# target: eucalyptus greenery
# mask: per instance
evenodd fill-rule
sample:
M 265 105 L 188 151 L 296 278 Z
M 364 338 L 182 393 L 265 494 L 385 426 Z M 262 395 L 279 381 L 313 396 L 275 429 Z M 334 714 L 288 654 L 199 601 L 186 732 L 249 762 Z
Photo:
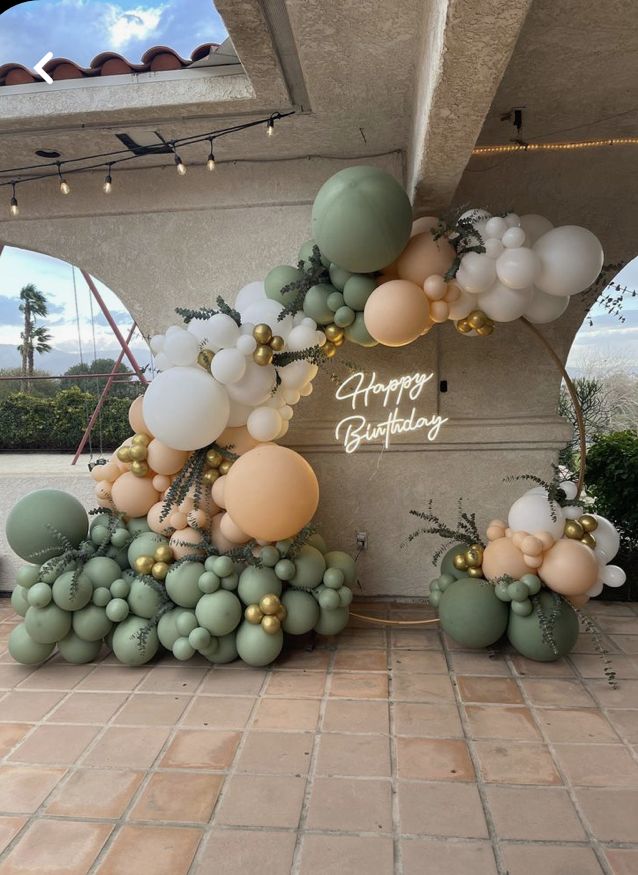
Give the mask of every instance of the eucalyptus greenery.
M 568 499 L 562 487 L 563 483 L 572 481 L 566 481 L 562 476 L 560 468 L 556 465 L 552 465 L 553 475 L 552 479 L 548 481 L 533 474 L 508 475 L 504 478 L 504 482 L 513 482 L 524 481 L 531 482 L 541 487 L 546 490 L 550 505 L 551 516 L 554 523 L 557 519 L 557 515 L 555 510 L 555 506 L 564 507 L 575 507 L 584 508 L 584 504 L 583 500 L 578 498 L 572 499 Z
M 462 498 L 458 498 L 458 515 L 456 526 L 445 524 L 432 510 L 433 502 L 430 498 L 427 511 L 410 510 L 409 513 L 428 524 L 410 533 L 400 546 L 404 547 L 416 538 L 423 534 L 434 534 L 444 539 L 444 543 L 434 552 L 431 563 L 435 565 L 448 548 L 460 542 L 470 546 L 474 544 L 485 546 L 482 540 L 477 526 L 475 513 L 468 514 L 463 510 Z
M 314 245 L 308 261 L 310 266 L 306 266 L 306 262 L 300 260 L 297 265 L 297 269 L 303 274 L 300 278 L 282 287 L 281 295 L 295 295 L 286 305 L 278 317 L 278 321 L 282 321 L 287 316 L 293 316 L 303 309 L 303 303 L 306 295 L 310 288 L 318 283 L 330 282 L 329 273 L 326 267 L 322 264 L 320 251 L 317 245 Z

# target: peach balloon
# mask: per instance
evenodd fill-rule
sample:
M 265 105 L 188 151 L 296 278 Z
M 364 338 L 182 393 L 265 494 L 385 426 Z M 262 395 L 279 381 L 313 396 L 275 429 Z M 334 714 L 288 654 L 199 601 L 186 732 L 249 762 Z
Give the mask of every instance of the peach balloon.
M 522 552 L 522 547 L 523 543 L 527 537 L 528 533 L 524 531 L 515 531 L 511 536 L 511 540 L 513 545 Z
M 168 537 L 173 533 L 174 527 L 170 524 L 168 516 L 164 514 L 165 503 L 160 501 L 153 505 L 148 512 L 147 517 L 147 523 L 152 531 Z
M 459 298 L 461 294 L 461 290 L 457 284 L 451 281 L 447 285 L 447 290 L 443 300 L 449 304 L 456 302 Z
M 172 448 L 157 439 L 153 439 L 149 444 L 147 450 L 147 456 L 146 460 L 150 468 L 158 474 L 167 475 L 176 474 L 184 465 L 189 455 L 187 451 L 177 450 Z
M 211 488 L 211 496 L 216 505 L 225 509 L 225 500 L 224 496 L 226 479 L 226 475 L 221 475 L 213 484 Z
M 436 217 L 430 216 L 423 216 L 414 220 L 411 231 L 411 237 L 430 231 L 438 225 L 440 220 Z
M 391 347 L 400 347 L 415 341 L 430 324 L 430 307 L 428 299 L 422 287 L 414 283 L 399 279 L 386 282 L 377 287 L 372 293 L 365 304 L 364 315 L 365 327 L 373 338 L 383 345 Z
M 169 545 L 173 551 L 174 556 L 176 560 L 191 556 L 201 557 L 205 555 L 205 550 L 199 546 L 202 540 L 202 534 L 189 527 L 177 530 L 170 536 Z
M 435 323 L 443 323 L 448 319 L 449 313 L 449 305 L 444 301 L 440 300 L 436 300 L 430 302 L 430 314 L 431 320 Z
M 144 420 L 142 411 L 143 405 L 143 396 L 139 396 L 134 399 L 129 408 L 128 415 L 129 423 L 134 433 L 138 433 L 150 435 L 148 428 Z
M 587 604 L 589 600 L 589 596 L 586 594 L 579 595 L 573 595 L 567 597 L 568 601 L 576 608 L 582 608 Z
M 434 274 L 445 276 L 456 256 L 456 252 L 449 242 L 443 237 L 435 240 L 431 231 L 426 231 L 411 238 L 407 245 L 397 260 L 397 272 L 401 278 L 421 286 L 428 277 Z
M 231 452 L 237 455 L 241 455 L 257 446 L 259 442 L 252 437 L 244 425 L 239 427 L 229 427 L 224 430 L 221 435 L 217 438 L 216 443 L 223 448 L 231 448 Z
M 173 511 L 168 518 L 170 523 L 173 528 L 177 530 L 184 529 L 188 526 L 186 513 L 178 511 Z
M 170 487 L 171 483 L 171 478 L 165 475 L 158 474 L 152 478 L 152 482 L 155 489 L 161 493 L 164 493 Z
M 535 569 L 539 568 L 543 561 L 543 556 L 536 556 L 528 554 L 524 554 L 524 560 L 526 564 L 529 568 Z
M 554 537 L 550 532 L 543 531 L 533 533 L 534 537 L 541 541 L 544 550 L 549 550 L 554 544 L 556 539 Z
M 544 550 L 544 544 L 540 539 L 532 535 L 527 535 L 523 540 L 521 546 L 523 553 L 532 556 L 540 556 Z
M 484 575 L 488 580 L 495 580 L 507 574 L 515 579 L 519 579 L 522 575 L 528 573 L 530 569 L 525 562 L 521 551 L 516 547 L 511 539 L 504 537 L 490 542 L 485 548 L 483 556 L 482 567 Z
M 194 498 L 188 495 L 178 504 L 178 511 L 184 514 L 188 514 L 194 507 Z
M 130 447 L 132 444 L 132 436 L 124 441 L 117 449 L 113 455 L 112 454 L 111 460 L 121 473 L 130 470 L 130 463 L 122 462 L 117 456 L 118 450 L 124 447 Z
M 234 521 L 228 513 L 224 513 L 221 518 L 220 523 L 220 531 L 222 535 L 228 539 L 228 540 L 237 544 L 243 544 L 247 542 L 251 539 L 250 535 L 247 535 Z
M 209 517 L 207 513 L 201 509 L 192 509 L 187 515 L 187 523 L 189 527 L 194 528 L 205 529 L 209 523 Z
M 150 477 L 137 477 L 131 472 L 125 472 L 116 479 L 112 487 L 112 498 L 116 508 L 130 518 L 144 517 L 153 505 L 158 501 L 159 494 L 154 488 Z
M 544 555 L 544 559 L 538 573 L 543 582 L 552 590 L 566 596 L 583 595 L 597 582 L 599 575 L 599 566 L 597 558 L 590 548 L 576 540 L 561 538 Z
M 103 465 L 95 465 L 90 472 L 92 478 L 96 481 L 108 481 L 112 482 L 119 476 L 120 472 L 119 468 L 112 459 Z
M 220 526 L 222 517 L 226 514 L 220 513 L 213 517 L 211 524 L 211 539 L 216 548 L 221 552 L 228 552 L 238 546 L 236 543 L 228 540 L 221 531 Z
M 319 497 L 319 485 L 314 471 L 302 456 L 290 449 L 274 444 L 263 444 L 246 453 L 235 462 L 226 476 L 224 495 L 227 509 L 235 523 L 245 532 L 253 538 L 275 541 L 287 538 L 297 533 L 310 522 L 317 508 Z
M 503 527 L 492 524 L 490 524 L 486 531 L 487 540 L 492 541 L 505 537 L 505 530 Z

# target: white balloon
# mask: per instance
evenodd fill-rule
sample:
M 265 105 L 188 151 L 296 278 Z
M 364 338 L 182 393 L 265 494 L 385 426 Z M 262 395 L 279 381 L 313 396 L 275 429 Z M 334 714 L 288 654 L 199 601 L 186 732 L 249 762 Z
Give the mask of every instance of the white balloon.
M 262 406 L 254 409 L 250 414 L 246 423 L 248 431 L 252 437 L 256 440 L 265 442 L 273 440 L 280 432 L 282 425 L 282 419 L 278 411 L 271 407 Z
M 552 229 L 537 240 L 533 247 L 541 262 L 541 271 L 536 281 L 537 287 L 551 295 L 568 296 L 584 291 L 596 280 L 602 267 L 604 258 L 603 250 L 599 240 L 587 229 L 577 226 L 567 225 Z
M 465 212 L 459 217 L 462 219 L 469 219 L 474 228 L 483 239 L 485 239 L 485 228 L 486 224 L 492 217 L 490 213 L 484 209 L 476 208 Z
M 626 581 L 627 577 L 625 571 L 620 567 L 613 565 L 605 565 L 600 572 L 600 580 L 608 586 L 613 588 L 622 586 Z
M 563 508 L 563 513 L 566 519 L 577 519 L 583 515 L 583 511 L 581 507 L 575 506 L 567 506 Z
M 214 356 L 211 367 L 211 372 L 213 377 L 223 384 L 231 384 L 235 383 L 242 378 L 246 370 L 246 358 L 238 348 L 226 348 L 221 350 Z
M 520 217 L 517 213 L 510 212 L 503 218 L 508 228 L 518 227 L 520 224 Z
M 283 405 L 279 410 L 279 414 L 283 420 L 289 421 L 293 417 L 294 413 L 293 408 L 288 405 Z
M 488 290 L 496 279 L 496 269 L 494 260 L 487 255 L 474 252 L 470 252 L 462 257 L 455 279 L 458 284 L 466 291 L 473 294 L 478 294 Z
M 497 281 L 488 291 L 478 296 L 478 306 L 489 318 L 499 322 L 509 322 L 518 319 L 526 310 L 532 298 L 532 288 L 514 290 Z
M 620 537 L 618 531 L 610 521 L 603 517 L 597 514 L 593 514 L 598 524 L 594 534 L 597 547 L 601 548 L 609 556 L 608 561 L 614 558 L 618 552 L 620 545 Z
M 276 301 L 268 299 L 251 304 L 242 311 L 241 310 L 242 321 L 250 322 L 254 325 L 261 324 L 267 324 L 271 327 L 273 334 L 281 336 L 286 339 L 293 326 L 293 322 L 292 317 L 288 316 L 279 322 L 278 317 L 283 309 L 282 305 Z
M 608 564 L 612 557 L 602 548 L 596 544 L 594 551 L 596 557 L 598 561 L 601 566 Z
M 292 389 L 283 389 L 283 396 L 286 404 L 290 405 L 294 405 L 298 403 L 303 393 L 301 390 L 299 391 Z M 309 383 L 305 386 L 300 388 L 303 390 L 307 389 L 308 385 L 312 389 L 312 383 Z M 307 395 L 311 394 L 310 392 L 306 392 Z
M 236 346 L 237 350 L 244 356 L 252 355 L 256 348 L 257 342 L 252 335 L 245 334 L 240 336 L 237 341 Z
M 299 388 L 299 393 L 301 397 L 307 397 L 311 395 L 313 391 L 313 386 L 311 382 Z M 289 403 L 298 403 L 289 400 L 287 399 Z
M 256 302 L 266 299 L 266 294 L 263 281 L 253 281 L 242 288 L 238 293 L 235 300 L 235 308 L 241 313 L 243 309 Z
M 470 294 L 459 286 L 460 294 L 456 301 L 449 304 L 449 312 L 448 319 L 456 321 L 462 319 L 468 316 L 471 311 L 477 308 L 478 304 L 476 296 Z
M 592 586 L 585 594 L 591 598 L 600 595 L 603 589 L 603 582 L 599 580 L 599 581 Z
M 504 246 L 502 242 L 494 238 L 491 238 L 485 241 L 485 253 L 487 257 L 494 259 L 498 258 L 504 250 Z
M 163 349 L 163 352 L 174 366 L 188 366 L 196 363 L 199 351 L 199 344 L 197 339 L 193 334 L 186 330 L 180 328 L 179 332 L 172 332 L 166 337 Z
M 536 214 L 527 214 L 520 217 L 520 225 L 526 233 L 526 245 L 530 247 L 544 234 L 553 229 L 553 225 L 546 217 Z
M 508 524 L 512 531 L 525 531 L 530 533 L 542 531 L 547 531 L 557 539 L 563 535 L 565 517 L 560 506 L 550 502 L 546 495 L 534 494 L 525 494 L 514 502 L 510 509 L 508 516 Z
M 242 320 L 242 323 L 240 327 L 240 334 L 245 335 L 252 336 L 255 326 L 254 324 L 246 321 Z
M 545 324 L 559 318 L 565 311 L 569 305 L 569 298 L 550 295 L 534 287 L 532 300 L 529 306 L 523 315 L 531 322 L 535 324 Z
M 572 481 L 564 481 L 559 484 L 560 488 L 563 492 L 568 500 L 574 500 L 578 494 L 578 487 L 576 483 Z
M 188 324 L 187 329 L 200 343 L 204 343 L 208 338 L 208 319 L 192 319 Z
M 184 330 L 181 326 L 173 324 L 166 329 L 165 336 L 168 337 L 173 334 L 178 333 Z
M 512 289 L 526 289 L 532 285 L 540 270 L 540 262 L 533 250 L 524 247 L 506 248 L 495 262 L 496 273 L 501 283 Z M 521 229 L 508 229 L 512 231 Z
M 289 425 L 290 425 L 289 421 L 282 420 L 282 425 L 280 430 L 276 438 L 278 440 L 285 436 L 289 429 Z
M 165 340 L 165 336 L 162 334 L 156 334 L 151 338 L 150 343 L 150 348 L 153 354 L 157 355 L 162 352 Z
M 231 398 L 230 401 L 230 409 L 228 425 L 230 427 L 239 427 L 245 425 L 249 416 L 253 409 L 252 406 L 243 405 Z
M 227 391 L 201 367 L 174 367 L 156 376 L 146 391 L 143 402 L 143 415 L 151 433 L 158 439 L 172 448 L 180 450 L 194 450 L 212 443 L 224 430 L 228 423 L 230 407 Z
M 304 316 L 303 320 L 302 320 L 301 324 L 315 330 L 317 329 L 317 322 L 310 317 Z
M 158 371 L 165 371 L 171 368 L 172 364 L 168 358 L 164 353 L 160 352 L 154 358 L 155 369 Z
M 518 248 L 523 246 L 525 242 L 525 231 L 519 227 L 508 227 L 508 229 L 504 234 L 502 238 L 502 245 L 506 248 Z
M 303 386 L 314 378 L 318 371 L 318 367 L 306 361 L 302 360 L 293 362 L 278 370 L 284 389 L 290 389 L 298 391 Z
M 506 221 L 501 217 L 493 217 L 487 221 L 485 228 L 485 237 L 490 238 L 501 239 L 508 227 Z
M 228 392 L 231 398 L 239 403 L 253 407 L 261 404 L 268 399 L 275 385 L 276 379 L 276 371 L 272 365 L 261 366 L 249 359 L 246 363 L 246 370 L 243 376 L 239 381 L 228 386 Z
M 294 327 L 289 333 L 287 341 L 287 349 L 293 351 L 300 351 L 317 345 L 317 337 L 316 326 L 314 327 L 303 323 Z
M 215 352 L 223 348 L 234 347 L 240 335 L 240 329 L 236 322 L 228 315 L 224 313 L 216 313 L 207 320 L 208 336 L 207 334 L 209 344 Z

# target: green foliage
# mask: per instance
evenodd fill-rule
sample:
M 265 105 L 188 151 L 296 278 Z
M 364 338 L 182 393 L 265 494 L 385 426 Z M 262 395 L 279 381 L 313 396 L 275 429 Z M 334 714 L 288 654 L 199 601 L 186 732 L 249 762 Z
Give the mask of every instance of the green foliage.
M 433 504 L 432 500 L 429 501 L 427 511 L 410 510 L 409 513 L 428 524 L 410 533 L 401 544 L 402 548 L 422 534 L 433 534 L 442 538 L 444 542 L 433 554 L 432 563 L 435 565 L 442 554 L 452 545 L 460 542 L 469 545 L 478 544 L 485 546 L 477 526 L 475 513 L 468 514 L 463 510 L 462 499 L 458 499 L 458 515 L 456 528 L 443 522 L 432 510 Z
M 329 281 L 329 274 L 321 260 L 321 254 L 318 246 L 314 244 L 307 266 L 303 259 L 298 262 L 297 269 L 303 273 L 302 278 L 284 286 L 281 290 L 281 295 L 295 295 L 284 307 L 278 318 L 279 322 L 289 315 L 294 315 L 302 310 L 305 297 L 310 288 L 319 283 Z
M 115 360 L 110 358 L 98 358 L 89 364 L 81 363 L 74 365 L 65 371 L 64 376 L 70 376 L 100 374 L 110 374 L 115 366 Z M 62 379 L 60 383 L 62 389 L 77 387 L 82 391 L 98 395 L 103 391 L 109 377 L 96 378 L 87 376 L 87 379 Z M 130 376 L 117 377 L 117 381 L 111 384 L 109 394 L 118 397 L 126 397 L 130 399 L 135 393 L 136 387 L 130 383 Z M 132 371 L 121 362 L 117 369 L 117 374 L 131 375 Z
M 596 510 L 603 516 L 607 517 L 619 530 L 626 546 L 633 550 L 638 550 L 638 505 L 635 498 L 638 493 L 638 436 L 636 432 L 627 430 L 599 437 L 588 451 L 587 458 L 586 477 L 588 488 L 596 500 Z
M 5 399 L 10 395 L 20 391 L 22 379 L 22 370 L 20 367 L 0 369 L 0 377 L 10 377 L 15 379 L 7 380 L 0 380 L 0 401 Z M 52 379 L 50 380 L 33 380 L 31 383 L 31 390 L 30 394 L 37 397 L 45 398 L 53 396 L 60 389 L 60 384 L 58 380 Z M 42 377 L 49 376 L 48 372 L 42 370 L 34 369 L 34 376 Z

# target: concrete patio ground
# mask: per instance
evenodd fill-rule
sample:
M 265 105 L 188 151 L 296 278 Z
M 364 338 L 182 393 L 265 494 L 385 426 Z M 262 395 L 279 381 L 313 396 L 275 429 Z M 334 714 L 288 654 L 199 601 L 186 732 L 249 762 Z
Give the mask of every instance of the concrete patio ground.
M 15 665 L 5 649 L 0 655 L 0 838 L 2 875 L 70 875 L 151 872 L 155 875 L 241 875 L 251 872 L 310 875 L 497 875 L 635 875 L 638 871 L 638 605 L 594 603 L 590 607 L 601 628 L 619 678 L 619 689 L 609 689 L 589 635 L 583 635 L 570 658 L 551 664 L 532 663 L 510 652 L 469 652 L 458 648 L 434 627 L 373 628 L 357 620 L 338 638 L 321 642 L 314 651 L 292 650 L 266 670 L 163 659 L 138 669 L 119 666 L 106 651 L 98 663 L 74 667 L 54 657 L 39 669 Z M 423 616 L 424 606 L 394 606 L 367 602 L 367 612 L 396 619 Z M 18 619 L 5 601 L 1 610 L 0 647 Z

